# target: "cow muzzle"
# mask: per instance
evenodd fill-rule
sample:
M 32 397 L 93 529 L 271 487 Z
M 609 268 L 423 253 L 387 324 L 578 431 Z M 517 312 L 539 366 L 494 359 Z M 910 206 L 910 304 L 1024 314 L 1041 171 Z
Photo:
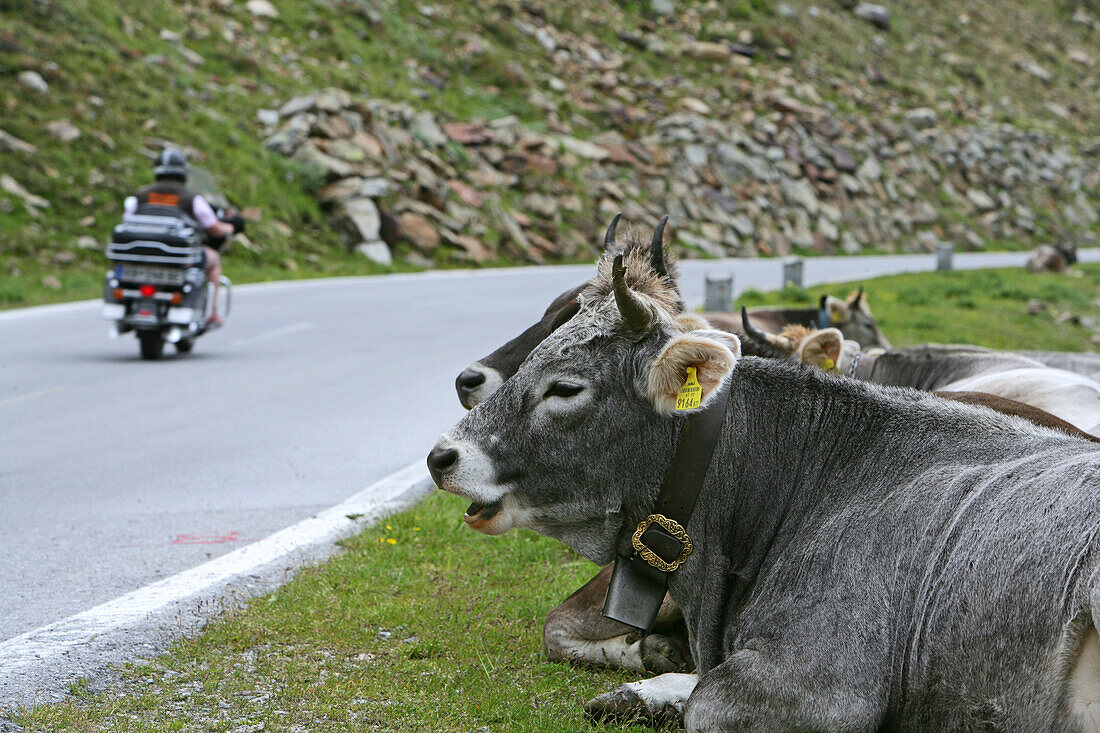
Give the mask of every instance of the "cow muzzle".
M 472 409 L 490 396 L 504 381 L 502 375 L 495 369 L 486 366 L 478 362 L 474 362 L 459 374 L 455 382 L 456 391 L 461 404 L 467 409 Z
M 444 435 L 427 456 L 428 469 L 437 487 L 472 501 L 464 515 L 464 522 L 473 529 L 489 534 L 501 534 L 513 526 L 512 512 L 506 510 L 505 501 L 509 491 L 497 483 L 491 462 L 485 454 L 476 447 L 456 442 Z

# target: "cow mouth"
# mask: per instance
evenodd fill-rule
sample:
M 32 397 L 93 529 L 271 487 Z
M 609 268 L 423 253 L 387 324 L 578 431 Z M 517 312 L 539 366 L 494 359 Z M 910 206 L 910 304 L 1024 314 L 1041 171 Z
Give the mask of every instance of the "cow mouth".
M 503 508 L 502 501 L 497 501 L 490 504 L 483 504 L 475 502 L 470 504 L 464 515 L 464 521 L 470 526 L 476 529 L 484 526 L 491 522 Z

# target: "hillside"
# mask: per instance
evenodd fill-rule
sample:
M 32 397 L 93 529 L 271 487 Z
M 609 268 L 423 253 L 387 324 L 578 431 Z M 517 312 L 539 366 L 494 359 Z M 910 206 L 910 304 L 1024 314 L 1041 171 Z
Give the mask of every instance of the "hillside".
M 371 258 L 397 268 L 586 259 L 613 210 L 648 224 L 669 211 L 675 244 L 684 256 L 931 250 L 941 240 L 963 248 L 1023 248 L 1067 238 L 1086 245 L 1097 239 L 1100 162 L 1100 10 L 1095 3 L 973 0 L 952 4 L 902 0 L 877 6 L 843 0 L 745 0 L 699 3 L 668 0 L 411 4 L 389 0 L 199 0 L 5 0 L 0 15 L 0 305 L 98 295 L 102 247 L 127 192 L 149 179 L 150 155 L 167 140 L 184 146 L 250 217 L 248 236 L 229 256 L 228 273 L 240 280 L 386 270 Z

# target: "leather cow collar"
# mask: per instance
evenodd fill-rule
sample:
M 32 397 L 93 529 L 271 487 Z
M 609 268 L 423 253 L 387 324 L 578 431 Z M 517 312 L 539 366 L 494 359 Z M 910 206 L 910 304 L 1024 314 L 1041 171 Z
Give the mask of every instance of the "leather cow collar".
M 727 379 L 709 404 L 703 409 L 690 415 L 682 426 L 673 460 L 663 480 L 659 495 L 651 512 L 636 528 L 631 539 L 633 553 L 616 557 L 603 609 L 604 616 L 647 631 L 652 628 L 666 592 L 669 578 L 694 550 L 692 541 L 686 530 L 698 496 L 708 471 L 727 408 L 731 381 Z

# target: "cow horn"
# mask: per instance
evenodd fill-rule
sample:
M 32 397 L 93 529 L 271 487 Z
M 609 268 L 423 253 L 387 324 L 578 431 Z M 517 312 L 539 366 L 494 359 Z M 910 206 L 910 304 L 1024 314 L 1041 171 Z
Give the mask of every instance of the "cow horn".
M 664 255 L 663 235 L 665 227 L 669 218 L 666 214 L 660 220 L 654 231 L 651 249 L 651 263 L 654 270 L 663 277 L 667 277 L 669 274 Z
M 650 323 L 650 315 L 649 311 L 627 284 L 625 278 L 625 268 L 623 264 L 623 255 L 619 254 L 614 259 L 612 272 L 613 286 L 616 303 L 627 328 L 633 331 L 644 331 Z
M 743 329 L 746 335 L 757 343 L 768 345 L 781 349 L 788 353 L 791 351 L 791 344 L 790 340 L 783 337 L 761 331 L 752 325 L 746 307 L 742 306 L 741 313 Z
M 614 247 L 616 243 L 616 231 L 617 225 L 621 217 L 621 211 L 614 216 L 605 234 L 603 246 L 606 253 L 607 252 L 611 251 Z
M 775 337 L 771 334 L 766 333 L 761 331 L 752 325 L 746 307 L 742 305 L 741 313 L 743 329 L 746 335 L 759 343 L 770 344 L 775 345 Z

